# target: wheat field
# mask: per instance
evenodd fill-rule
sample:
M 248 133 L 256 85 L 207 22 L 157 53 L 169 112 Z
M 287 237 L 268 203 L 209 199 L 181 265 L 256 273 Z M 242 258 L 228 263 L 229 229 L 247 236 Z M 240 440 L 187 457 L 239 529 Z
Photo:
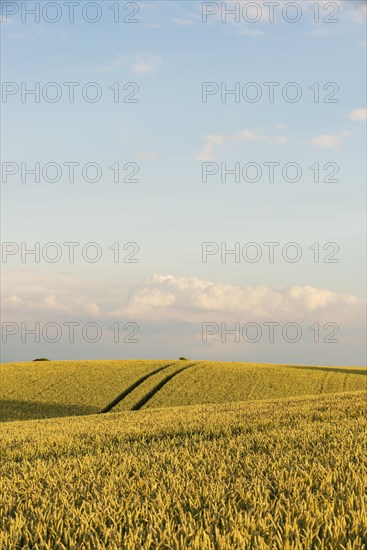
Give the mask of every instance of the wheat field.
M 360 390 L 367 389 L 366 371 L 361 368 L 319 367 L 289 365 L 196 361 L 167 360 L 151 361 L 57 361 L 1 364 L 0 369 L 1 388 L 0 393 L 2 421 L 94 414 L 104 411 L 115 412 L 148 408 L 242 401 Z
M 367 371 L 361 368 L 350 368 L 164 360 L 157 361 L 81 361 L 7 364 L 1 366 L 1 476 L 0 547 L 5 550 L 24 549 L 49 550 L 282 550 L 367 550 Z
M 2 425 L 2 502 L 0 520 L 0 545 L 5 550 L 22 548 L 49 549 L 188 549 L 197 550 L 238 549 L 294 549 L 307 548 L 360 550 L 367 546 L 367 508 L 366 503 L 367 455 L 366 440 L 367 418 L 366 392 L 347 392 L 342 394 L 225 404 L 142 410 L 103 415 L 6 423 Z

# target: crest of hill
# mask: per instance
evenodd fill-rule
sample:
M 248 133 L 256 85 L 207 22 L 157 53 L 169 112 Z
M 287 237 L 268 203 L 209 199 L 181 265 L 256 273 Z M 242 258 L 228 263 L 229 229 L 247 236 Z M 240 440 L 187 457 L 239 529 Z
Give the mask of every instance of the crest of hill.
M 168 407 L 241 401 L 249 401 L 363 390 L 367 388 L 366 369 L 354 367 L 324 367 L 231 362 L 159 360 L 135 360 L 105 361 L 95 360 L 91 361 L 50 361 L 44 362 L 10 363 L 0 365 L 1 391 L 1 417 L 2 421 L 58 417 Z

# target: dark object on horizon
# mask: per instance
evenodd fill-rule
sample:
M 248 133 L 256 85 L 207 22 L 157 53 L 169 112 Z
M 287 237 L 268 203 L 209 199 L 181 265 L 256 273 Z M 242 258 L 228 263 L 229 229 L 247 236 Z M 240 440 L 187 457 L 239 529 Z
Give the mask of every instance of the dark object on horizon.
M 49 359 L 45 358 L 37 358 L 32 361 L 50 361 Z
M 183 357 L 179 357 L 179 360 L 186 360 L 184 361 L 189 360 L 187 358 Z

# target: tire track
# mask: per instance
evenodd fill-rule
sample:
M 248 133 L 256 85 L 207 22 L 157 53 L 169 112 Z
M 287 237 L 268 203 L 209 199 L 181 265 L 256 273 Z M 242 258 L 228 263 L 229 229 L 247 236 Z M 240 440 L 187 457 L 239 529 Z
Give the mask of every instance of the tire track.
M 155 370 L 141 377 L 137 380 L 125 390 L 121 393 L 112 401 L 105 407 L 101 410 L 99 414 L 108 413 L 128 395 L 141 384 L 150 377 L 159 372 L 167 368 L 176 364 L 175 362 L 162 366 Z
M 156 393 L 172 379 L 180 373 L 196 365 L 198 363 L 193 363 L 183 367 L 172 373 L 168 375 L 155 386 L 141 399 L 133 406 L 131 410 L 140 410 Z

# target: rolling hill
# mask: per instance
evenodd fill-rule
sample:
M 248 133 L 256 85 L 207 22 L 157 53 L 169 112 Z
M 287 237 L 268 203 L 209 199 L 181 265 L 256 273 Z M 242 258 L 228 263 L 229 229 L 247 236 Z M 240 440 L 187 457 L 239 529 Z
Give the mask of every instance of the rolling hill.
M 166 407 L 241 401 L 249 401 L 287 397 L 364 390 L 367 386 L 366 369 L 360 368 L 322 367 L 244 363 L 232 363 L 201 361 L 148 360 L 128 361 L 60 361 L 0 364 L 1 394 L 1 417 L 2 421 L 59 417 Z

